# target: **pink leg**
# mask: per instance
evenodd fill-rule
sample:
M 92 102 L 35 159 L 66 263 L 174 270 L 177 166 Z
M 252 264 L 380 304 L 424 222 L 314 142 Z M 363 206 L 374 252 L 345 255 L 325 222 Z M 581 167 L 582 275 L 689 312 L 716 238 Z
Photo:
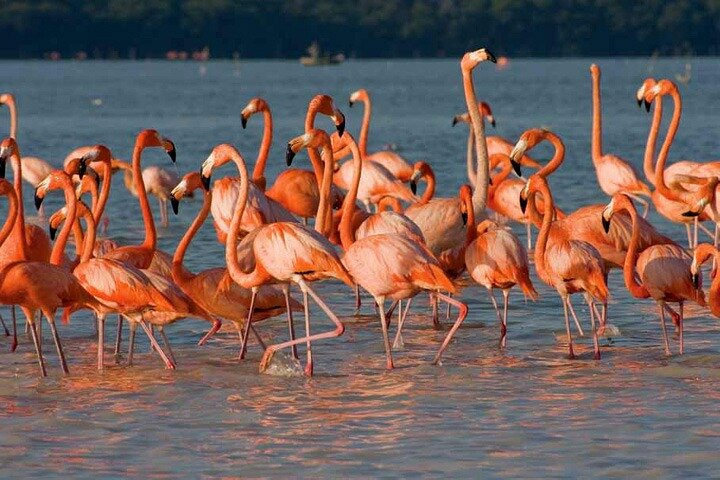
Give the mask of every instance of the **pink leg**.
M 388 327 L 386 319 L 386 315 L 384 310 L 385 298 L 383 297 L 376 297 L 376 301 L 377 301 L 379 305 L 380 315 L 380 321 L 382 330 L 384 346 L 386 354 L 386 369 L 393 369 L 394 367 L 390 345 L 389 340 L 388 331 Z
M 132 366 L 133 363 L 134 347 L 137 323 L 131 320 L 129 323 L 130 334 L 129 338 L 128 351 L 128 366 Z
M 432 306 L 432 317 L 433 325 L 436 329 L 437 328 L 441 325 L 440 324 L 438 316 L 438 300 L 434 293 L 433 292 L 429 292 L 430 299 Z
M 295 336 L 294 322 L 290 302 L 289 289 L 289 285 L 283 283 L 282 288 L 285 300 L 289 333 L 290 340 L 294 340 Z M 292 354 L 294 359 L 298 359 L 297 346 L 293 344 L 292 349 Z
M 439 292 L 435 292 L 436 298 L 437 298 L 453 305 L 459 309 L 459 313 L 457 319 L 444 340 L 432 363 L 436 365 L 438 364 L 441 358 L 442 354 L 449 344 L 452 338 L 466 317 L 468 309 L 465 304 L 446 295 Z
M 98 330 L 97 359 L 97 369 L 101 372 L 104 368 L 104 343 L 105 321 L 105 314 L 99 313 L 97 314 Z
M 211 338 L 216 332 L 220 330 L 222 323 L 219 319 L 215 318 L 212 325 L 210 330 L 202 337 L 198 343 L 198 346 L 201 346 L 205 344 L 209 338 Z
M 321 308 L 336 326 L 334 330 L 327 332 L 293 340 L 270 346 L 266 349 L 264 354 L 260 363 L 260 372 L 263 372 L 268 366 L 275 351 L 294 345 L 305 342 L 309 342 L 322 339 L 338 337 L 342 335 L 345 328 L 343 324 L 325 303 L 305 281 L 302 277 L 297 276 L 293 279 L 300 287 L 302 291 L 307 291 L 313 299 Z
M 580 336 L 584 337 L 584 332 L 581 326 L 573 307 L 569 297 L 567 297 L 567 304 L 569 308 L 569 310 L 572 316 L 576 327 Z
M 356 315 L 360 311 L 361 305 L 360 288 L 358 284 L 356 284 L 354 289 L 355 297 L 355 313 Z
M 306 342 L 306 361 L 305 374 L 308 376 L 312 376 L 313 372 L 313 363 L 311 343 L 309 339 Z M 309 304 L 307 291 L 303 290 L 303 299 L 305 308 L 304 312 L 305 316 L 305 330 L 306 338 L 310 338 L 310 327 L 309 308 Z M 296 347 L 293 344 L 292 347 Z
M 412 297 L 407 300 L 405 309 L 399 319 L 398 324 L 396 335 L 393 344 L 393 349 L 398 349 L 403 347 L 404 343 L 402 337 L 402 329 L 404 325 L 406 317 L 413 299 Z
M 53 316 L 46 314 L 46 317 L 49 323 L 51 330 L 52 336 L 54 341 L 61 366 L 63 373 L 67 375 L 69 372 L 58 332 L 57 331 L 55 323 Z
M 679 303 L 679 352 L 681 355 L 684 354 L 684 337 L 683 333 L 684 329 L 683 302 L 681 300 Z
M 504 349 L 506 345 L 507 323 L 507 318 L 509 299 L 509 290 L 504 288 L 503 293 L 503 314 L 501 326 L 501 334 L 500 347 Z
M 250 305 L 248 310 L 248 314 L 245 325 L 243 334 L 241 340 L 241 348 L 239 356 L 239 359 L 244 359 L 247 348 L 247 343 L 254 307 L 258 289 L 253 287 Z
M 665 315 L 664 302 L 659 302 L 660 321 L 662 330 L 665 349 L 665 355 L 670 356 L 671 354 L 667 332 L 665 324 Z
M 164 327 L 160 326 L 162 327 L 157 327 L 160 332 L 161 337 L 165 346 L 167 350 L 167 354 L 171 361 L 175 364 L 177 363 L 170 343 L 168 339 L 164 330 Z
M 26 321 L 31 334 L 32 339 L 35 347 L 42 378 L 43 377 L 47 376 L 44 360 L 42 353 L 42 349 L 39 340 L 38 336 L 33 319 L 33 312 L 27 309 L 23 308 L 22 309 L 26 317 Z
M 17 334 L 17 328 L 16 313 L 14 307 L 11 310 L 12 319 L 13 325 L 13 340 L 11 346 L 11 352 L 15 352 L 16 349 L 18 345 Z
M 573 350 L 572 337 L 570 329 L 569 319 L 568 315 L 569 299 L 568 297 L 563 297 L 564 312 L 566 331 L 568 347 L 568 359 L 574 360 L 576 357 Z
M 120 360 L 120 352 L 122 340 L 122 331 L 123 321 L 122 317 L 119 313 L 117 317 L 118 319 L 115 346 L 114 357 L 115 365 L 119 364 Z
M 594 360 L 600 360 L 601 358 L 599 343 L 596 327 L 596 320 L 595 322 L 596 315 L 596 311 L 594 302 L 590 295 L 586 293 L 586 299 L 590 310 L 591 320 L 591 327 L 593 336 L 594 354 Z
M 386 321 L 386 325 L 389 329 L 391 322 L 391 318 L 395 310 L 398 306 L 399 304 L 400 308 L 400 311 L 402 311 L 402 306 L 400 301 L 398 300 L 394 300 L 396 301 L 393 301 L 388 310 L 385 314 Z
M 175 369 L 175 365 L 168 357 L 159 345 L 156 340 L 149 327 L 145 323 L 143 320 L 138 323 L 145 332 L 149 339 L 152 346 L 158 353 L 164 362 L 167 369 Z

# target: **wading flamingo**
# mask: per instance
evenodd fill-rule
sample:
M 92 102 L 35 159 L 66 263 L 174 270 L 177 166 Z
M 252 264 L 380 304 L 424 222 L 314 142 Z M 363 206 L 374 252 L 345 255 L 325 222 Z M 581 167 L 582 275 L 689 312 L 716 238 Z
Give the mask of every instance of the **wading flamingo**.
M 600 79 L 601 75 L 600 68 L 593 63 L 590 67 L 592 82 L 592 100 L 593 108 L 592 127 L 591 156 L 600 188 L 607 195 L 612 197 L 615 193 L 626 193 L 634 199 L 644 207 L 643 218 L 648 214 L 649 202 L 640 196 L 650 196 L 651 192 L 647 185 L 640 181 L 638 173 L 630 163 L 620 157 L 613 154 L 603 153 L 602 142 L 602 111 L 600 87 Z
M 89 309 L 95 310 L 101 306 L 94 297 L 86 291 L 74 276 L 66 269 L 60 266 L 63 259 L 64 249 L 74 221 L 76 206 L 75 194 L 71 178 L 65 172 L 57 170 L 39 184 L 38 188 L 57 183 L 61 185 L 64 191 L 70 221 L 64 226 L 52 251 L 49 263 L 44 261 L 17 261 L 5 265 L 0 274 L 0 303 L 19 306 L 25 315 L 36 349 L 41 375 L 46 377 L 46 371 L 41 346 L 35 324 L 35 315 L 39 310 L 49 322 L 62 370 L 66 375 L 69 371 L 55 323 L 55 314 L 58 308 Z
M 332 311 L 310 286 L 308 282 L 326 278 L 336 278 L 353 287 L 352 280 L 340 261 L 334 249 L 324 236 L 309 228 L 295 223 L 279 222 L 266 225 L 245 237 L 237 249 L 236 246 L 240 223 L 248 196 L 248 174 L 244 160 L 235 148 L 227 144 L 216 146 L 202 166 L 203 181 L 208 186 L 213 169 L 232 161 L 236 163 L 240 177 L 240 189 L 226 244 L 226 261 L 231 278 L 240 285 L 253 290 L 248 314 L 253 315 L 255 297 L 260 286 L 273 283 L 297 283 L 303 293 L 306 309 L 306 336 L 270 346 L 266 349 L 260 364 L 260 370 L 265 371 L 276 350 L 303 343 L 308 344 L 305 374 L 312 375 L 313 365 L 310 342 L 326 338 L 339 337 L 344 331 L 344 326 Z M 307 297 L 308 293 L 323 310 L 335 325 L 334 330 L 318 334 L 310 335 Z M 250 269 L 244 270 L 238 262 L 238 248 L 245 250 L 252 260 Z M 292 159 L 291 153 L 307 146 L 305 135 L 291 141 L 288 162 Z M 332 152 L 326 147 L 322 153 L 326 162 L 326 169 L 332 169 Z M 249 320 L 245 325 L 246 331 L 250 325 Z M 322 203 L 329 200 L 323 196 Z M 247 340 L 247 330 L 243 336 Z M 249 261 L 247 256 L 242 260 Z
M 490 220 L 485 220 L 475 227 L 473 215 L 468 215 L 467 246 L 464 253 L 464 260 L 468 273 L 477 283 L 486 288 L 496 312 L 500 326 L 500 347 L 506 347 L 507 317 L 510 288 L 518 284 L 526 298 L 537 299 L 538 295 L 529 277 L 528 258 L 527 252 L 518 239 L 511 231 L 500 227 Z M 503 311 L 501 316 L 493 291 L 496 287 L 501 289 L 503 294 Z
M 456 292 L 456 288 L 440 267 L 437 261 L 423 244 L 405 235 L 394 233 L 377 234 L 357 239 L 351 225 L 352 212 L 361 179 L 362 169 L 369 163 L 362 160 L 357 146 L 353 140 L 348 143 L 353 153 L 353 182 L 344 202 L 340 231 L 342 243 L 345 253 L 342 260 L 356 283 L 369 292 L 378 304 L 386 356 L 386 368 L 390 369 L 394 368 L 388 334 L 388 325 L 385 314 L 385 298 L 396 300 L 411 298 L 423 290 L 431 291 L 441 299 L 459 308 L 459 315 L 435 357 L 432 363 L 437 364 L 446 348 L 467 314 L 467 305 L 440 293 L 439 290 Z M 306 140 L 310 146 L 324 140 L 322 132 L 316 130 L 313 137 Z M 403 326 L 399 323 L 398 330 Z
M 141 174 L 146 194 L 151 195 L 157 198 L 162 228 L 168 226 L 168 201 L 170 198 L 170 192 L 179 180 L 177 173 L 168 170 L 155 165 L 153 165 L 143 169 Z M 126 189 L 134 196 L 138 199 L 138 192 L 134 180 L 134 176 L 133 169 L 131 165 L 121 161 L 116 161 L 115 166 L 123 170 L 123 178 Z
M 552 242 L 550 242 L 552 220 L 554 212 L 552 195 L 544 177 L 536 173 L 530 177 L 520 197 L 521 207 L 525 208 L 527 196 L 532 192 L 540 192 L 543 196 L 545 207 L 543 213 L 543 221 L 534 251 L 535 266 L 539 277 L 547 284 L 556 289 L 563 302 L 569 359 L 575 359 L 568 315 L 570 294 L 583 292 L 590 308 L 595 360 L 600 360 L 600 352 L 595 321 L 595 312 L 594 301 L 598 300 L 605 304 L 609 295 L 606 281 L 607 273 L 600 253 L 589 243 L 571 238 L 563 229 L 552 230 Z
M 650 246 L 641 253 L 638 252 L 637 212 L 629 197 L 623 194 L 616 194 L 602 213 L 602 224 L 607 230 L 615 212 L 624 211 L 630 215 L 633 221 L 633 235 L 626 258 L 623 271 L 626 287 L 634 298 L 652 298 L 657 302 L 666 355 L 670 355 L 669 343 L 665 323 L 665 303 L 676 301 L 679 305 L 679 350 L 681 355 L 684 351 L 683 332 L 683 302 L 691 300 L 705 307 L 704 292 L 694 284 L 691 271 L 692 258 L 680 247 L 672 244 Z
M 232 321 L 236 327 L 242 344 L 242 327 L 247 319 L 252 293 L 249 289 L 244 288 L 233 281 L 226 268 L 211 268 L 195 274 L 183 268 L 183 263 L 186 252 L 192 240 L 205 221 L 209 213 L 212 200 L 212 192 L 205 189 L 199 172 L 193 172 L 185 175 L 171 193 L 171 202 L 174 211 L 177 215 L 180 200 L 197 190 L 203 190 L 203 206 L 181 240 L 174 254 L 172 275 L 175 282 L 182 290 L 204 309 L 214 316 Z M 254 312 L 251 321 L 256 322 L 279 315 L 286 309 L 288 313 L 289 329 L 293 333 L 292 310 L 301 310 L 301 305 L 289 296 L 289 291 L 286 287 L 281 290 L 273 286 L 261 286 L 255 299 Z

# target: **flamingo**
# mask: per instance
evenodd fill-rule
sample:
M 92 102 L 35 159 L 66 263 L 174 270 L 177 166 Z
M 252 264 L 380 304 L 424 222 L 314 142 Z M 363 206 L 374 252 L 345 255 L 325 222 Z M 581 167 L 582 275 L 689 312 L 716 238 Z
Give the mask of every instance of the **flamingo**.
M 229 144 L 216 146 L 201 168 L 203 180 L 208 186 L 213 169 L 232 161 L 236 163 L 240 178 L 240 189 L 226 244 L 226 262 L 231 278 L 242 287 L 252 289 L 249 316 L 253 314 L 255 296 L 260 286 L 273 283 L 296 283 L 303 293 L 305 302 L 306 336 L 266 347 L 260 365 L 260 372 L 265 371 L 276 350 L 307 342 L 307 360 L 305 371 L 306 375 L 312 375 L 313 363 L 310 345 L 312 341 L 340 336 L 344 331 L 344 325 L 308 283 L 323 278 L 337 278 L 352 287 L 353 283 L 328 240 L 319 233 L 299 224 L 288 222 L 278 222 L 265 225 L 244 238 L 242 243 L 236 248 L 240 223 L 248 196 L 248 175 L 244 160 L 237 150 Z M 307 294 L 311 296 L 336 326 L 332 331 L 310 335 Z M 307 134 L 290 141 L 288 161 L 292 159 L 292 153 L 309 146 Z M 238 248 L 249 254 L 243 260 L 253 264 L 244 271 L 238 260 Z M 326 169 L 332 169 L 331 151 L 326 147 L 322 153 Z M 322 188 L 323 195 L 320 203 L 328 203 L 325 195 L 326 189 Z M 250 321 L 245 322 L 246 331 L 243 336 L 246 340 Z M 323 186 L 329 191 L 329 184 L 325 175 Z
M 405 184 L 410 180 L 413 170 L 409 163 L 401 156 L 395 152 L 390 150 L 383 150 L 372 153 L 368 153 L 367 148 L 369 129 L 372 112 L 372 105 L 369 93 L 363 88 L 352 93 L 349 98 L 349 106 L 351 107 L 358 102 L 362 102 L 364 107 L 363 119 L 360 131 L 359 142 L 359 148 L 362 160 L 377 162 L 387 169 L 393 176 Z M 348 145 L 336 145 L 333 141 L 333 153 L 335 160 L 340 160 L 349 154 L 350 150 Z
M 170 197 L 170 192 L 174 186 L 178 183 L 179 179 L 178 174 L 157 166 L 153 165 L 143 169 L 141 174 L 146 195 L 152 195 L 157 198 L 162 228 L 168 226 L 168 208 L 167 204 Z M 139 198 L 137 188 L 134 179 L 133 167 L 126 162 L 117 160 L 114 163 L 115 167 L 123 171 L 123 178 L 126 189 L 135 197 Z
M 500 334 L 500 347 L 506 347 L 507 318 L 510 288 L 519 284 L 526 298 L 537 299 L 538 295 L 529 277 L 528 258 L 527 252 L 518 239 L 510 230 L 501 228 L 494 222 L 490 220 L 485 220 L 475 227 L 474 222 L 474 215 L 468 215 L 467 245 L 464 254 L 464 262 L 469 274 L 477 283 L 486 288 L 496 312 L 501 329 Z M 503 312 L 501 316 L 493 291 L 496 287 L 501 289 L 503 294 Z
M 691 300 L 705 307 L 704 292 L 694 284 L 691 269 L 692 259 L 682 248 L 675 244 L 656 245 L 648 247 L 640 253 L 638 252 L 639 234 L 636 210 L 629 197 L 623 194 L 616 194 L 602 213 L 602 226 L 607 230 L 615 212 L 626 211 L 633 220 L 633 234 L 623 268 L 624 278 L 627 289 L 634 298 L 652 298 L 657 302 L 666 356 L 671 354 L 665 323 L 665 303 L 676 301 L 679 305 L 679 351 L 681 355 L 684 351 L 683 332 L 683 306 L 686 301 Z
M 267 180 L 264 175 L 265 167 L 272 142 L 273 130 L 272 114 L 268 103 L 260 97 L 252 98 L 241 113 L 241 123 L 244 130 L 252 114 L 263 113 L 264 126 L 262 141 L 252 176 L 252 182 L 271 199 L 277 202 L 290 212 L 300 217 L 306 225 L 308 219 L 316 215 L 320 197 L 317 178 L 313 171 L 298 169 L 287 169 L 280 173 L 271 187 L 266 189 Z M 341 194 L 339 190 L 334 188 L 332 193 L 334 206 L 341 202 Z M 336 118 L 342 118 L 338 114 Z
M 720 257 L 720 252 L 715 245 L 704 243 L 697 245 L 693 253 L 693 257 L 690 270 L 693 277 L 693 286 L 698 289 L 701 288 L 700 269 L 703 264 L 711 258 L 716 266 Z M 711 313 L 716 317 L 720 317 L 720 275 L 714 275 L 712 281 L 709 292 L 708 302 Z
M 590 68 L 592 83 L 592 100 L 593 108 L 592 129 L 591 156 L 601 190 L 608 196 L 612 196 L 616 193 L 621 192 L 629 195 L 644 207 L 643 218 L 647 215 L 649 203 L 640 196 L 650 197 L 651 192 L 647 185 L 641 181 L 635 168 L 627 161 L 616 155 L 603 153 L 602 142 L 602 112 L 600 86 L 601 70 L 596 64 L 592 64 Z
M 183 268 L 183 263 L 186 252 L 192 240 L 208 216 L 212 199 L 211 190 L 205 190 L 199 172 L 193 172 L 185 175 L 171 193 L 171 202 L 174 211 L 177 215 L 180 199 L 202 188 L 204 192 L 202 208 L 181 240 L 174 254 L 172 275 L 175 283 L 189 296 L 204 309 L 214 316 L 232 321 L 235 325 L 242 343 L 242 326 L 246 320 L 251 299 L 251 291 L 233 282 L 226 268 L 216 268 L 208 269 L 196 274 L 190 272 Z M 281 291 L 273 286 L 264 286 L 259 289 L 255 302 L 252 323 L 279 315 L 283 309 L 287 308 L 290 331 L 293 332 L 291 310 L 299 310 L 301 305 L 289 296 L 289 292 L 286 287 Z
M 543 221 L 536 244 L 534 254 L 536 269 L 539 276 L 545 283 L 556 289 L 563 302 L 568 349 L 568 358 L 575 359 L 568 315 L 570 294 L 581 292 L 585 294 L 590 310 L 595 359 L 600 360 L 600 352 L 596 327 L 594 301 L 598 300 L 605 304 L 609 295 L 606 281 L 607 273 L 600 253 L 589 243 L 571 238 L 563 229 L 551 230 L 553 214 L 553 198 L 545 178 L 537 172 L 530 177 L 520 197 L 521 207 L 525 208 L 527 196 L 532 192 L 540 192 L 543 196 L 544 202 Z
M 36 351 L 42 377 L 47 376 L 41 347 L 35 325 L 35 314 L 39 311 L 44 315 L 50 326 L 62 370 L 66 375 L 69 371 L 55 323 L 55 314 L 58 308 L 67 307 L 76 309 L 89 308 L 95 310 L 100 306 L 97 300 L 85 290 L 75 277 L 66 269 L 61 266 L 64 250 L 74 220 L 76 205 L 74 190 L 71 179 L 65 172 L 57 170 L 39 184 L 38 188 L 57 183 L 63 188 L 68 209 L 68 216 L 72 221 L 66 223 L 52 251 L 50 262 L 22 260 L 10 263 L 4 266 L 0 275 L 0 303 L 19 306 L 24 313 L 30 329 Z
M 373 296 L 379 308 L 381 324 L 386 355 L 386 369 L 394 369 L 388 334 L 388 325 L 386 320 L 384 307 L 386 298 L 400 300 L 413 297 L 422 290 L 433 291 L 440 299 L 459 308 L 459 315 L 435 357 L 432 363 L 437 364 L 456 331 L 467 316 L 467 305 L 438 292 L 442 290 L 456 293 L 456 288 L 440 267 L 437 261 L 426 247 L 416 239 L 397 233 L 386 233 L 357 238 L 351 227 L 352 212 L 361 179 L 362 169 L 369 163 L 362 160 L 360 152 L 354 141 L 350 140 L 349 145 L 353 154 L 353 183 L 344 201 L 340 232 L 342 243 L 345 253 L 342 260 L 354 281 Z M 324 140 L 321 131 L 315 131 L 315 135 L 306 140 L 310 146 Z

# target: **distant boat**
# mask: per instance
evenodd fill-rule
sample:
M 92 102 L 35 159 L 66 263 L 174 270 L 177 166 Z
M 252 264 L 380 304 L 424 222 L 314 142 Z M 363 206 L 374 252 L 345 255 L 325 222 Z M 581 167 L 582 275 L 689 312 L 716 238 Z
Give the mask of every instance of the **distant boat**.
M 307 48 L 308 55 L 306 56 L 300 57 L 300 63 L 306 66 L 316 66 L 338 64 L 345 61 L 345 55 L 341 53 L 335 55 L 321 54 L 320 48 L 317 42 L 315 41 Z

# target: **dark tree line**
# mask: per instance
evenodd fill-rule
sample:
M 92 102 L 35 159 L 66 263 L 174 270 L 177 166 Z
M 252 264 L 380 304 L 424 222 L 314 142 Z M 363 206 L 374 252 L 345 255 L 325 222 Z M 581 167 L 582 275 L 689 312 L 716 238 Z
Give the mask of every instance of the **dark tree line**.
M 39 57 L 54 50 L 66 57 L 83 50 L 91 57 L 161 57 L 169 50 L 198 50 L 208 45 L 213 57 L 229 57 L 236 52 L 243 57 L 298 57 L 312 41 L 317 39 L 324 50 L 360 57 L 433 56 L 455 55 L 479 45 L 492 45 L 500 55 L 585 55 L 720 54 L 720 0 L 448 0 L 22 0 L 0 0 L 0 56 L 7 58 Z

